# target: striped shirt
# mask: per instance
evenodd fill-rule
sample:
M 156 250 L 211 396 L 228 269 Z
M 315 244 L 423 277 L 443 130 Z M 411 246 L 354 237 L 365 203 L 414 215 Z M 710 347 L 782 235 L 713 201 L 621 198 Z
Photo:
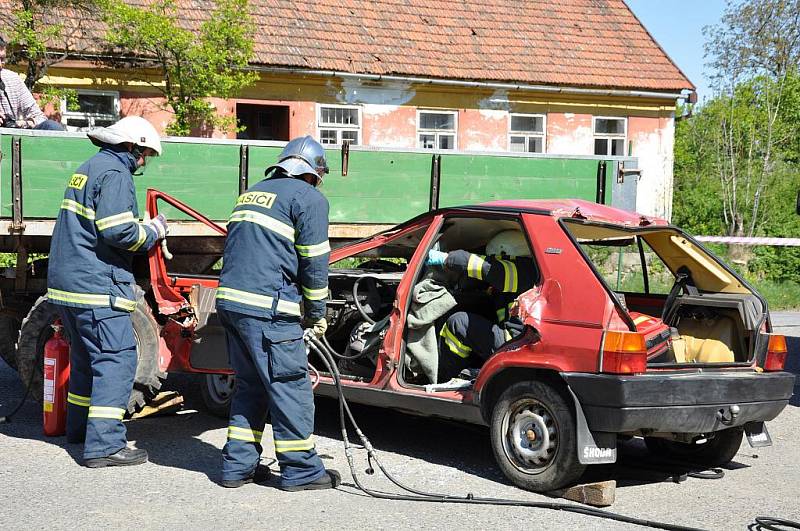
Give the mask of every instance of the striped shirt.
M 3 68 L 0 72 L 0 77 L 4 85 L 4 92 L 0 92 L 0 113 L 8 119 L 32 121 L 32 127 L 44 122 L 47 118 L 38 106 L 31 93 L 24 84 L 20 76 L 16 73 Z

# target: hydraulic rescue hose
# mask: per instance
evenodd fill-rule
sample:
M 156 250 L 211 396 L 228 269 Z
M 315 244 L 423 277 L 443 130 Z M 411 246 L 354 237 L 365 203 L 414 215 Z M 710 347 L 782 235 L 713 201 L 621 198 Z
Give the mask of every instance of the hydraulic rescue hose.
M 307 333 L 305 338 L 310 349 L 318 355 L 332 376 L 338 392 L 340 425 L 347 461 L 356 486 L 369 496 L 382 499 L 428 502 L 527 507 L 569 512 L 654 528 L 667 530 L 694 531 L 699 529 L 637 518 L 592 508 L 565 503 L 551 502 L 539 502 L 498 498 L 475 497 L 471 492 L 464 496 L 456 496 L 422 491 L 406 486 L 389 473 L 382 464 L 369 440 L 363 433 L 354 418 L 344 394 L 335 358 L 333 351 L 326 343 Z M 368 462 L 370 466 L 366 473 L 371 474 L 374 470 L 371 465 L 373 461 L 387 479 L 399 488 L 412 494 L 397 494 L 371 490 L 360 482 L 355 466 L 353 450 L 347 432 L 347 421 L 348 419 L 367 452 Z
M 25 391 L 20 401 L 11 412 L 0 417 L 0 424 L 9 423 L 11 422 L 12 418 L 22 407 L 25 403 L 31 389 L 36 372 L 35 368 L 42 360 L 43 353 L 41 353 L 33 367 L 29 378 L 25 388 Z

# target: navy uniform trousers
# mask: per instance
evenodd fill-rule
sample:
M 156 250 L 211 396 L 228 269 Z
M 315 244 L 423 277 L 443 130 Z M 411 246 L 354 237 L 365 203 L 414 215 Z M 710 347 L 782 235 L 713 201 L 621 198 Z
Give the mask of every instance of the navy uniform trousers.
M 133 386 L 137 363 L 136 345 L 130 313 L 109 308 L 81 308 L 55 305 L 70 340 L 70 373 L 67 415 L 67 439 L 71 442 L 85 441 L 84 459 L 110 456 L 127 445 L 125 426 L 122 422 Z
M 439 334 L 440 350 L 437 375 L 438 383 L 446 382 L 459 374 L 462 370 L 471 366 L 480 365 L 492 355 L 509 337 L 501 326 L 478 314 L 460 311 L 454 313 L 448 317 Z
M 218 308 L 219 317 L 226 331 L 227 346 L 231 364 L 236 374 L 236 385 L 231 405 L 228 439 L 223 449 L 222 480 L 244 479 L 253 473 L 259 461 L 262 448 L 261 441 L 268 411 L 270 415 L 276 454 L 281 471 L 281 484 L 285 486 L 301 485 L 314 481 L 325 474 L 325 469 L 315 450 L 312 436 L 314 424 L 314 409 L 313 394 L 307 368 L 307 357 L 299 320 L 286 320 L 270 317 L 257 317 Z

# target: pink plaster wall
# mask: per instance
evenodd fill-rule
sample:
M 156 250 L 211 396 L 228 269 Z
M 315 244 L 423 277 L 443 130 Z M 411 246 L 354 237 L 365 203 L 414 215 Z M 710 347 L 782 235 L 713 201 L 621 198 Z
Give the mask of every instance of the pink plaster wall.
M 404 106 L 365 105 L 362 111 L 362 144 L 386 147 L 397 147 L 412 148 L 416 147 L 416 108 Z M 378 109 L 382 107 L 386 109 Z
M 505 151 L 509 148 L 507 140 L 509 123 L 508 114 L 504 111 L 469 109 L 461 109 L 458 114 L 458 139 L 457 146 L 459 150 L 484 151 Z
M 315 102 L 300 102 L 290 102 L 290 124 L 289 137 L 294 138 L 299 136 L 308 135 L 317 136 L 317 127 L 316 106 Z
M 547 113 L 546 134 L 546 143 L 545 152 L 555 154 L 591 155 L 594 151 L 592 124 L 593 115 L 587 114 L 558 113 Z

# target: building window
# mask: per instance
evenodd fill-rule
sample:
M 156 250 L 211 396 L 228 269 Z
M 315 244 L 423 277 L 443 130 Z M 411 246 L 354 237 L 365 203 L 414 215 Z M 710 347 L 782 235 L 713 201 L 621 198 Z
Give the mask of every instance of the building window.
M 517 114 L 510 114 L 509 150 L 515 152 L 544 153 L 544 146 L 545 119 L 544 115 Z
M 595 117 L 593 126 L 594 132 L 594 155 L 600 155 L 621 156 L 625 156 L 626 130 L 626 118 L 602 117 Z
M 436 112 L 434 111 L 418 111 L 418 147 L 425 149 L 434 149 L 451 150 L 456 149 L 457 112 L 453 111 Z
M 357 107 L 327 105 L 325 106 L 319 105 L 318 123 L 320 143 L 324 145 L 339 145 L 346 142 L 352 145 L 357 145 L 361 143 L 361 109 Z
M 76 109 L 67 109 L 66 96 L 61 99 L 62 121 L 68 131 L 86 131 L 98 127 L 104 127 L 112 124 L 119 120 L 119 113 L 120 105 L 118 92 L 78 90 L 77 95 L 78 105 Z

